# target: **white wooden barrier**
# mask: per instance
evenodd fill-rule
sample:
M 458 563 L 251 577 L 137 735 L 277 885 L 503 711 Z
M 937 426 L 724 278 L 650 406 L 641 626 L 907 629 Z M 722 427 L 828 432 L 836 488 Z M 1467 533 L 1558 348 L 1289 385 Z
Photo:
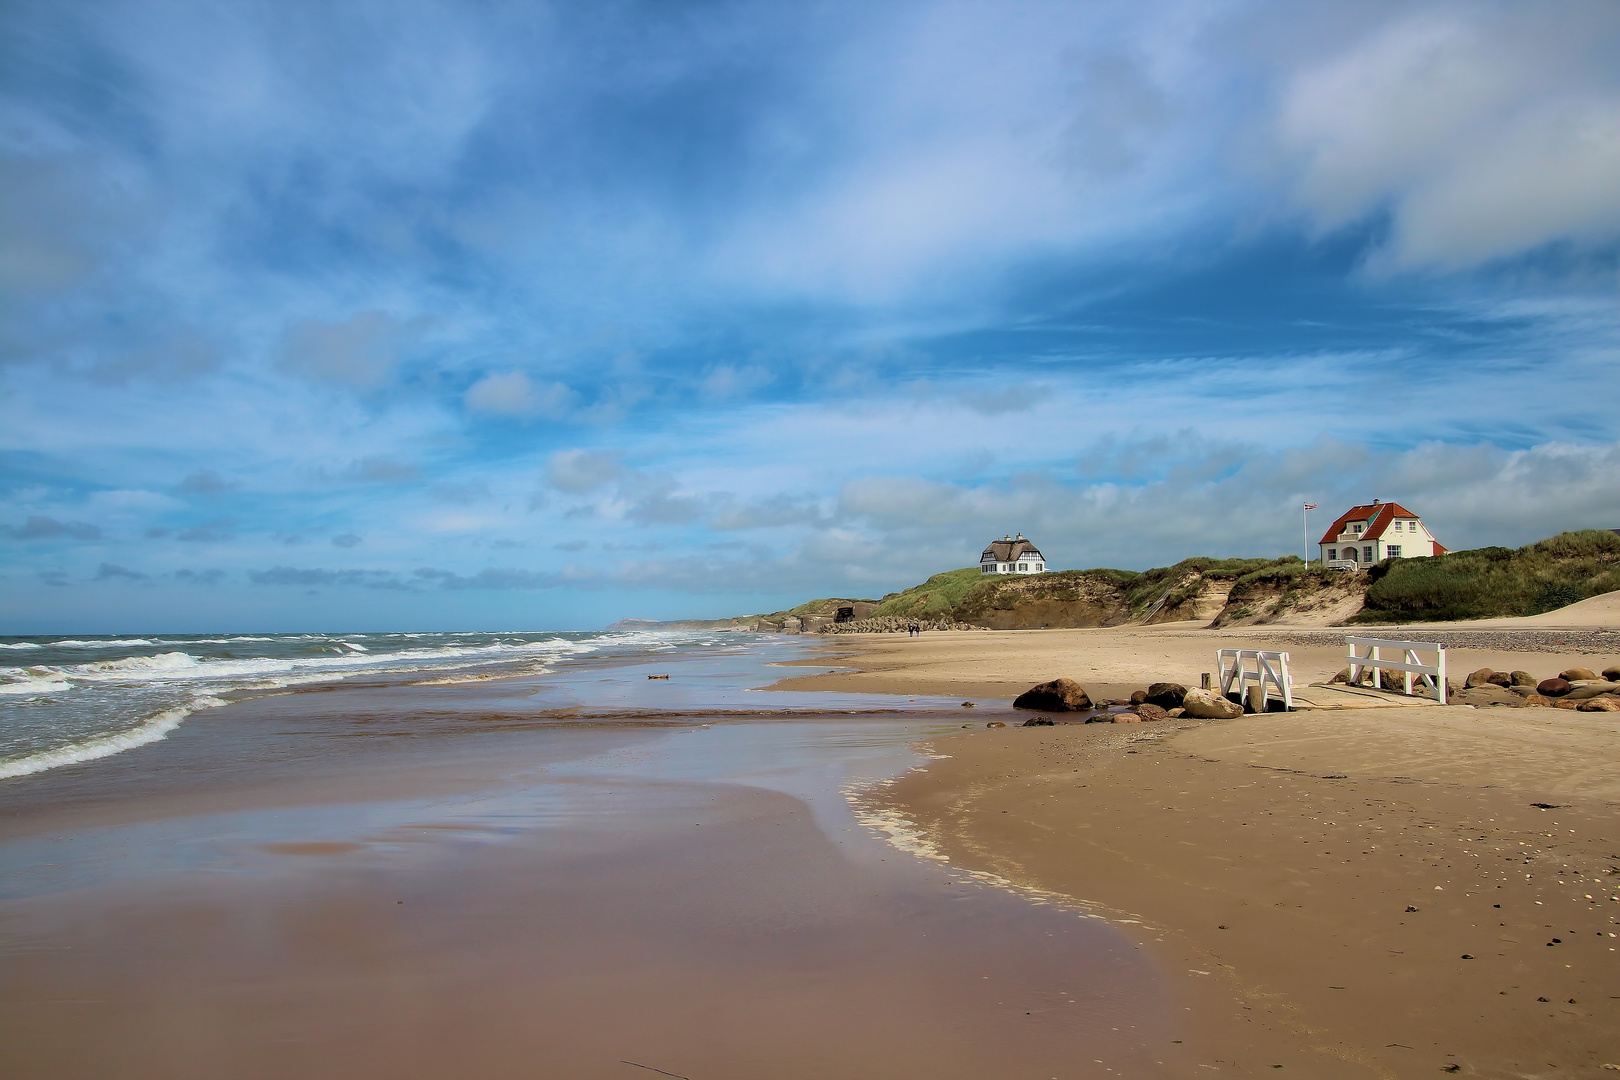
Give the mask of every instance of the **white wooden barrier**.
M 1293 710 L 1291 679 L 1289 672 L 1289 654 L 1285 652 L 1269 652 L 1253 650 L 1221 649 L 1217 651 L 1217 663 L 1220 676 L 1220 692 L 1223 696 L 1231 692 L 1235 685 L 1240 698 L 1244 699 L 1247 683 L 1258 683 L 1261 693 L 1261 711 L 1265 711 L 1270 695 L 1270 689 L 1274 688 L 1288 710 Z M 1248 661 L 1254 661 L 1253 671 L 1248 668 Z
M 1447 703 L 1446 675 L 1446 646 L 1442 643 L 1431 643 L 1356 637 L 1346 637 L 1350 673 L 1349 684 L 1355 686 L 1364 670 L 1372 670 L 1374 686 L 1381 688 L 1381 671 L 1386 669 L 1404 672 L 1404 693 L 1412 694 L 1414 673 L 1434 692 L 1437 702 L 1443 705 Z M 1437 653 L 1437 662 L 1433 665 L 1422 665 L 1416 656 L 1419 651 Z M 1395 650 L 1403 654 L 1399 661 L 1382 656 L 1385 649 Z M 1357 654 L 1358 646 L 1369 650 L 1364 654 Z

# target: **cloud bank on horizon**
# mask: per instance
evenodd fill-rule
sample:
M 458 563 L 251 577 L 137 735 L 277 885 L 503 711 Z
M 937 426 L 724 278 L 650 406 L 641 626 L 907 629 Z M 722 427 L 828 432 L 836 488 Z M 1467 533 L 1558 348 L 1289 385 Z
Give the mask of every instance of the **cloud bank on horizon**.
M 1147 567 L 1189 556 L 1298 552 L 1301 504 L 1400 499 L 1452 547 L 1525 543 L 1568 528 L 1620 526 L 1620 102 L 1620 7 L 1604 2 L 891 3 L 307 3 L 14 0 L 0 22 L 0 633 L 215 629 L 590 627 L 621 616 L 675 617 L 773 609 L 813 594 L 878 594 L 975 560 L 987 540 L 1021 529 L 1059 566 Z

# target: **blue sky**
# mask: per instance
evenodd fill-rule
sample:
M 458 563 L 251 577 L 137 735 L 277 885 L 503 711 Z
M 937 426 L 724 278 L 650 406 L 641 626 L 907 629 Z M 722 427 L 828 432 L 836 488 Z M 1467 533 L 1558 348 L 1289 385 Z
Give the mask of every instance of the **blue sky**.
M 789 3 L 9 2 L 0 17 L 0 632 L 591 627 L 622 617 L 714 616 L 777 608 L 816 595 L 878 595 L 975 559 L 988 540 L 1021 529 L 1060 567 L 1162 565 L 1190 555 L 1273 555 L 1300 550 L 1300 501 L 1331 511 L 1379 496 L 1415 508 L 1449 547 L 1526 543 L 1565 529 L 1620 524 L 1620 8 L 1610 3 Z

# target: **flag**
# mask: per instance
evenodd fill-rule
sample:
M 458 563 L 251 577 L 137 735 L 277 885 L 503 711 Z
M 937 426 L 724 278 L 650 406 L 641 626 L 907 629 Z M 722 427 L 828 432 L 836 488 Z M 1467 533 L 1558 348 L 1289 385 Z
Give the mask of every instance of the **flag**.
M 1304 503 L 1303 508 L 1307 511 L 1318 508 L 1319 504 L 1315 503 Z

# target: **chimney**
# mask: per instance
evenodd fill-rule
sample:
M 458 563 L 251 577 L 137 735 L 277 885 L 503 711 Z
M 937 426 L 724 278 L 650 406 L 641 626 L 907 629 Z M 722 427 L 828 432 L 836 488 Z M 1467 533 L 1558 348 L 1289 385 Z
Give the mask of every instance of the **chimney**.
M 1372 505 L 1376 506 L 1381 504 L 1381 499 L 1375 497 L 1372 501 Z

